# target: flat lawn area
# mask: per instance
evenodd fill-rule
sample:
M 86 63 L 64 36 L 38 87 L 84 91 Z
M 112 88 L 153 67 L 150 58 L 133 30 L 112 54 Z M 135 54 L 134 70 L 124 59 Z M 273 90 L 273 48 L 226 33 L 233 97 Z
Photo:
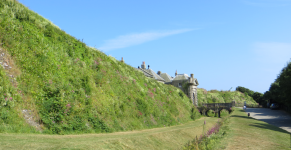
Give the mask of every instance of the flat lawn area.
M 261 150 L 259 149 L 268 150 L 273 150 L 286 149 L 291 150 L 290 143 L 290 133 L 280 128 L 252 118 L 247 116 L 247 115 L 242 109 L 236 108 L 234 112 L 231 115 L 229 120 L 230 122 L 228 125 L 230 129 L 229 134 L 221 141 L 219 145 L 224 149 L 231 150 L 240 149 L 238 150 L 246 149 L 250 149 Z
M 206 129 L 211 128 L 219 120 L 216 118 L 207 117 L 203 117 L 195 121 L 191 121 L 185 124 L 175 126 L 134 131 L 124 132 L 120 132 L 104 134 L 92 134 L 70 135 L 55 135 L 33 134 L 10 134 L 0 133 L 0 149 L 67 149 L 180 149 L 190 140 L 197 136 L 199 137 L 203 132 L 203 128 L 204 120 L 206 121 Z

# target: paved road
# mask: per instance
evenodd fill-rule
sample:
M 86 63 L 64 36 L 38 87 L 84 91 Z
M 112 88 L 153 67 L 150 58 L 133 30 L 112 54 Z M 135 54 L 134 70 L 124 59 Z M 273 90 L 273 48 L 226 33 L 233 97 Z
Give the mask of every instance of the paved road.
M 248 113 L 250 113 L 250 116 L 256 119 L 263 121 L 281 128 L 291 133 L 291 115 L 281 110 L 271 110 L 267 108 L 247 108 L 246 111 Z

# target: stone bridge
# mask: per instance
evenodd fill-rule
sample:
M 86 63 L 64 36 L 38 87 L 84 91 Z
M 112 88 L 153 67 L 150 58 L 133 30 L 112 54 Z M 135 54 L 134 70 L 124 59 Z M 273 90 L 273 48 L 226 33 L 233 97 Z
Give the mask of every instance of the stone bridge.
M 203 115 L 206 115 L 209 110 L 212 110 L 216 112 L 214 113 L 218 113 L 218 117 L 220 117 L 220 112 L 222 109 L 229 110 L 227 111 L 231 112 L 231 108 L 234 107 L 235 107 L 235 101 L 231 102 L 233 103 L 203 103 L 202 106 L 198 107 L 198 108 Z

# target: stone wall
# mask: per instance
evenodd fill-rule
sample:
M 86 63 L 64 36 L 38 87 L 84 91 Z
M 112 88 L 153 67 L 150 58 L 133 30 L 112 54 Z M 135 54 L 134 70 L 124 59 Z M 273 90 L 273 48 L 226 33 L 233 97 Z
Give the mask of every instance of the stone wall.
M 190 85 L 188 89 L 188 93 L 190 93 L 188 95 L 190 99 L 191 99 L 194 106 L 198 106 L 198 101 L 197 90 L 197 86 L 191 85 Z
M 184 80 L 175 80 L 171 82 L 172 85 L 179 88 L 187 95 L 187 92 L 189 91 L 185 91 L 184 87 L 183 89 L 183 83 L 186 81 Z M 179 83 L 181 83 L 181 86 L 179 86 Z

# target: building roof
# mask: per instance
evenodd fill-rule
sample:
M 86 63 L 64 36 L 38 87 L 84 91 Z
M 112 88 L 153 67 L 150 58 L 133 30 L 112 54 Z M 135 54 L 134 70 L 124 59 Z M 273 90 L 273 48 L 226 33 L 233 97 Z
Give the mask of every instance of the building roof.
M 177 74 L 173 80 L 173 81 L 180 80 L 188 80 L 189 78 L 190 77 L 186 74 Z
M 144 74 L 145 76 L 155 79 L 159 81 L 166 82 L 165 80 L 158 75 L 151 69 L 145 69 L 139 68 L 139 70 L 141 70 Z
M 166 73 L 161 73 L 160 76 L 161 77 L 166 81 L 164 82 L 172 82 L 173 78 L 169 75 Z

